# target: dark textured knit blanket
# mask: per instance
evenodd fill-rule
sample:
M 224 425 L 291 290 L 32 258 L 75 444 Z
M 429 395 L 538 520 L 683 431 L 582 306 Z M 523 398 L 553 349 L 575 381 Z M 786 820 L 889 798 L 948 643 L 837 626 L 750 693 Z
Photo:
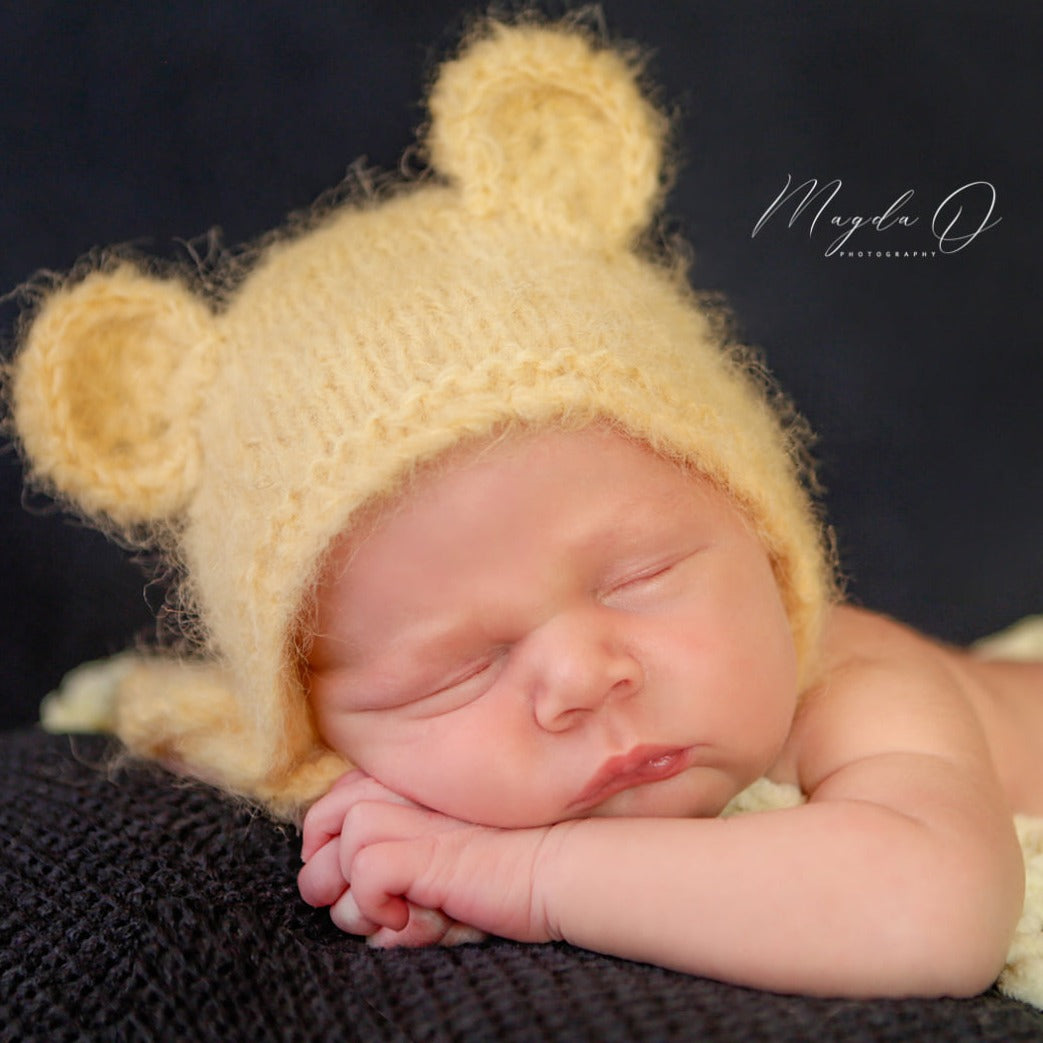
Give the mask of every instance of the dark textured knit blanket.
M 296 895 L 297 835 L 197 784 L 180 783 L 153 766 L 111 767 L 112 744 L 102 739 L 17 731 L 0 733 L 0 894 L 0 1040 L 341 1040 L 377 1041 L 852 1040 L 1043 1040 L 1043 1013 L 992 992 L 973 1000 L 840 1001 L 782 996 L 743 989 L 559 945 L 533 946 L 497 941 L 451 949 L 376 951 L 332 928 L 323 912 L 307 908 Z

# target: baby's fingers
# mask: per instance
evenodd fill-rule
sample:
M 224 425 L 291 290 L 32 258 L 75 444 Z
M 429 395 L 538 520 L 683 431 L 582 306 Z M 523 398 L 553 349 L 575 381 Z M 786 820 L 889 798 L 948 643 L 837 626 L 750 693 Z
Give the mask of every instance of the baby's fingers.
M 425 809 L 383 802 L 362 800 L 353 805 L 344 816 L 339 839 L 340 871 L 344 878 L 352 882 L 357 871 L 355 863 L 359 854 L 372 846 L 394 841 L 409 842 L 451 833 L 466 827 L 463 823 Z
M 365 936 L 373 935 L 378 929 L 378 925 L 364 917 L 359 910 L 352 893 L 349 889 L 330 907 L 330 917 L 333 924 L 346 933 Z
M 337 842 L 328 842 L 313 854 L 309 861 L 300 869 L 297 880 L 299 892 L 306 903 L 314 907 L 331 906 L 341 897 L 347 888 L 347 882 L 341 870 L 338 846 Z
M 395 932 L 403 931 L 409 922 L 410 906 L 407 900 L 430 861 L 432 845 L 421 841 L 408 840 L 380 843 L 366 847 L 357 853 L 352 866 L 351 887 L 352 900 L 359 917 L 370 921 L 374 927 L 383 927 Z M 441 902 L 421 890 L 417 904 L 427 908 L 439 909 Z
M 439 910 L 427 909 L 410 904 L 410 915 L 408 925 L 402 930 L 396 931 L 383 927 L 368 936 L 367 943 L 372 948 L 421 947 L 436 945 L 447 946 L 479 942 L 487 938 L 484 933 L 474 928 L 451 919 Z
M 305 816 L 302 829 L 302 858 L 306 863 L 326 843 L 341 832 L 345 815 L 354 804 L 366 800 L 381 800 L 409 807 L 417 807 L 414 803 L 390 790 L 360 770 L 355 769 L 346 773 L 335 782 L 332 788 L 311 807 Z
M 330 917 L 335 926 L 347 933 L 367 937 L 367 944 L 375 948 L 410 947 L 414 948 L 438 945 L 448 946 L 482 941 L 486 936 L 483 932 L 453 920 L 440 911 L 422 908 L 408 903 L 408 923 L 400 930 L 378 926 L 361 914 L 352 893 L 349 889 L 330 907 Z

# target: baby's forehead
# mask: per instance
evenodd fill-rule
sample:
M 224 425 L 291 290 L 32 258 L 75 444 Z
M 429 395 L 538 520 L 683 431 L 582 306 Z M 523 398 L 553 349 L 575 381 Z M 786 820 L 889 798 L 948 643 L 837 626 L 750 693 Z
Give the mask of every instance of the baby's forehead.
M 426 484 L 451 481 L 455 475 L 472 470 L 509 473 L 532 467 L 544 474 L 588 474 L 592 476 L 626 471 L 635 474 L 665 473 L 668 468 L 696 481 L 707 481 L 693 463 L 673 453 L 658 450 L 648 441 L 607 420 L 598 420 L 578 426 L 545 426 L 520 425 L 501 429 L 489 436 L 465 440 L 413 470 L 400 488 L 399 496 Z
M 728 493 L 699 471 L 693 463 L 656 450 L 647 442 L 607 421 L 599 421 L 582 426 L 520 426 L 502 429 L 489 436 L 464 440 L 434 457 L 414 466 L 386 493 L 357 509 L 335 542 L 331 558 L 344 568 L 372 535 L 403 515 L 423 509 L 429 516 L 496 511 L 513 497 L 524 498 L 527 489 L 537 485 L 541 492 L 538 513 L 549 520 L 567 507 L 577 489 L 589 488 L 591 495 L 616 501 L 622 510 L 638 514 L 652 508 L 644 502 L 652 491 L 658 504 L 688 505 L 693 513 L 709 499 L 723 500 L 743 513 Z M 530 537 L 538 540 L 541 530 L 534 526 Z M 701 494 L 697 500 L 690 499 L 693 490 Z
M 684 474 L 700 481 L 703 477 L 694 465 L 671 454 L 658 451 L 647 441 L 606 420 L 598 420 L 578 426 L 560 425 L 535 426 L 528 424 L 502 425 L 490 434 L 465 438 L 448 449 L 415 464 L 393 485 L 391 492 L 365 505 L 357 520 L 392 511 L 410 497 L 439 485 L 446 486 L 464 472 L 507 473 L 532 465 L 545 473 L 571 473 L 587 464 L 590 471 L 620 470 L 624 464 L 628 470 L 652 472 L 670 464 Z

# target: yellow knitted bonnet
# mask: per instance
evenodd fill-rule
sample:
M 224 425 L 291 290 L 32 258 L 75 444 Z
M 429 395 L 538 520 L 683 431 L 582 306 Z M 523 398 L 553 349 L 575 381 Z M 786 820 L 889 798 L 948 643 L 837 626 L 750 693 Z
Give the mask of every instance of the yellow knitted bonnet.
M 346 763 L 325 748 L 315 732 L 298 666 L 300 622 L 326 551 L 362 505 L 392 492 L 412 469 L 469 437 L 485 436 L 506 423 L 579 426 L 603 417 L 671 458 L 689 463 L 729 492 L 755 527 L 772 557 L 807 678 L 831 581 L 819 525 L 800 480 L 800 440 L 777 413 L 760 374 L 727 348 L 676 269 L 637 250 L 661 200 L 664 120 L 639 90 L 631 63 L 572 27 L 489 22 L 440 71 L 431 93 L 425 146 L 434 173 L 381 198 L 350 202 L 302 233 L 275 241 L 220 308 L 175 278 L 160 278 L 128 264 L 110 265 L 50 293 L 29 325 L 8 377 L 12 417 L 34 481 L 126 540 L 161 543 L 176 560 L 205 650 L 201 665 L 155 662 L 124 679 L 113 725 L 130 746 L 292 815 L 320 794 Z

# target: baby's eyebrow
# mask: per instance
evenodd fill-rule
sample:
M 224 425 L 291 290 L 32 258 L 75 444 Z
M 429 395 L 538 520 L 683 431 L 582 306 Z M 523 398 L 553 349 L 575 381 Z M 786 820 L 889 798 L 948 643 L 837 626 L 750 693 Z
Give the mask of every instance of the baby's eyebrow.
M 424 627 L 419 631 L 394 640 L 346 668 L 354 674 L 354 683 L 368 691 L 383 691 L 384 697 L 395 703 L 416 701 L 431 693 L 449 680 L 452 674 L 483 654 L 469 638 L 471 632 L 462 627 L 446 626 L 442 627 Z
M 435 618 L 415 622 L 394 635 L 375 652 L 373 666 L 392 665 L 401 668 L 413 668 L 413 672 L 419 674 L 433 668 L 451 667 L 457 660 L 465 660 L 477 654 L 476 634 L 480 635 L 482 630 L 475 619 L 443 619 Z

